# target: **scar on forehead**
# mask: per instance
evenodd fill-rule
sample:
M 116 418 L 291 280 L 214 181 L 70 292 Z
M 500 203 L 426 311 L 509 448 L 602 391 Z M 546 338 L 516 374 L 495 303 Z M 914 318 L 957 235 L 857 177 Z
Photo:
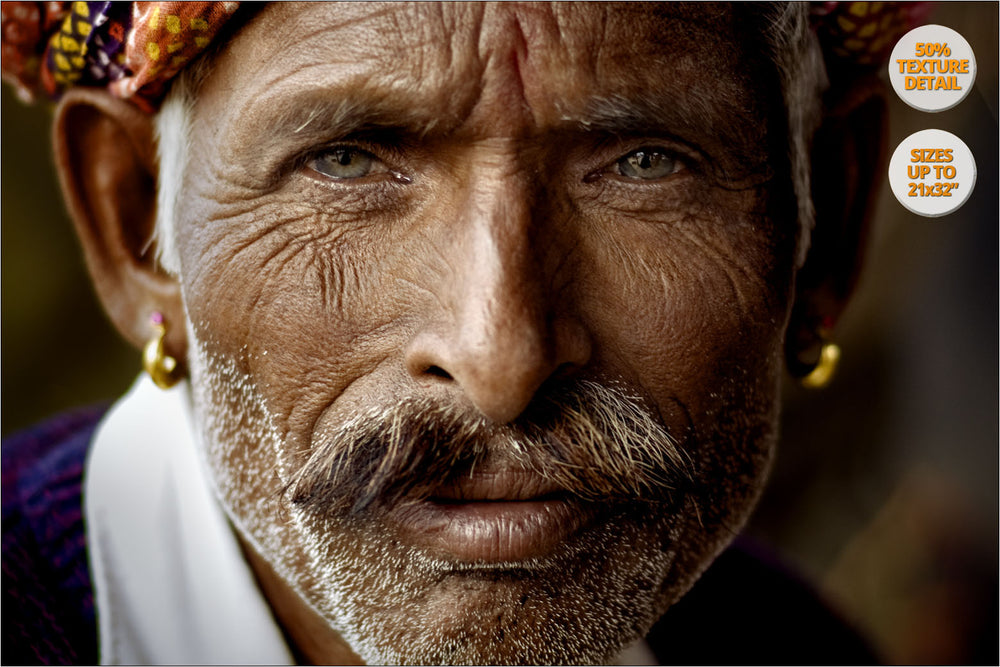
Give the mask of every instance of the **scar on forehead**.
M 512 29 L 510 33 L 511 44 L 510 45 L 511 55 L 510 55 L 516 81 L 520 84 L 522 97 L 525 95 L 524 86 L 524 79 L 525 71 L 524 62 L 527 58 L 528 42 L 523 23 L 520 14 L 516 12 L 513 14 Z
M 520 15 L 524 8 L 510 9 L 501 6 L 481 22 L 478 49 L 485 62 L 484 79 L 468 118 L 468 122 L 476 122 L 480 114 L 488 116 L 493 126 L 511 128 L 517 126 L 524 126 L 532 121 L 529 100 L 531 68 L 529 61 L 530 40 L 528 34 L 531 29 L 524 24 L 532 19 Z M 496 113 L 498 104 L 504 108 L 502 116 Z M 543 44 L 534 44 L 535 49 L 545 49 Z

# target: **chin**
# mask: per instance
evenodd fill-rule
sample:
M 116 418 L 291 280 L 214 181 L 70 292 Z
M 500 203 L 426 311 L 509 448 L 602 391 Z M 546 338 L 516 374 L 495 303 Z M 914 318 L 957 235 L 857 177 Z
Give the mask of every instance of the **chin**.
M 543 555 L 517 562 L 473 561 L 441 556 L 441 550 L 401 542 L 374 525 L 371 530 L 333 526 L 325 518 L 299 516 L 296 522 L 307 538 L 308 572 L 298 571 L 298 579 L 316 582 L 301 592 L 308 602 L 348 641 L 361 658 L 370 664 L 604 664 L 644 635 L 669 606 L 685 592 L 700 572 L 679 570 L 676 555 L 679 543 L 687 553 L 698 540 L 688 539 L 690 521 L 678 522 L 678 515 L 654 504 L 604 516 Z M 702 553 L 706 563 L 715 554 Z
M 302 505 L 282 492 L 293 466 L 293 447 L 280 437 L 262 397 L 252 393 L 252 383 L 225 364 L 195 364 L 210 380 L 194 385 L 203 405 L 216 407 L 199 417 L 210 463 L 224 505 L 236 526 L 286 585 L 368 664 L 605 664 L 646 633 L 668 608 L 684 594 L 742 526 L 763 481 L 773 446 L 773 411 L 756 411 L 754 420 L 717 418 L 703 436 L 685 442 L 687 451 L 697 453 L 688 486 L 657 500 L 629 500 L 622 503 L 575 501 L 540 480 L 498 464 L 457 482 L 443 479 L 400 503 L 387 497 L 359 512 L 333 505 Z

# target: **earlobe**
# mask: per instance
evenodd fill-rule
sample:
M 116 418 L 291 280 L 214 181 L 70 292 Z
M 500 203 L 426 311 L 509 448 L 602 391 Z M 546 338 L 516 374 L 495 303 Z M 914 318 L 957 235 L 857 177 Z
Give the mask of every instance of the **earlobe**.
M 182 360 L 187 355 L 179 283 L 157 265 L 151 241 L 156 219 L 157 162 L 152 117 L 130 104 L 96 89 L 77 88 L 68 92 L 57 108 L 53 131 L 56 163 L 64 196 L 85 254 L 86 262 L 99 297 L 110 318 L 124 337 L 137 347 L 141 347 L 156 333 L 150 326 L 150 314 L 157 310 L 171 324 L 164 345 L 171 355 Z
M 849 87 L 835 87 L 826 97 L 824 119 L 814 138 L 812 146 L 812 192 L 816 220 L 806 261 L 796 278 L 796 298 L 786 336 L 785 349 L 788 369 L 797 378 L 815 366 L 823 348 L 833 337 L 833 330 L 857 283 L 863 263 L 869 228 L 879 189 L 885 178 L 887 111 L 884 85 L 876 75 L 854 81 Z

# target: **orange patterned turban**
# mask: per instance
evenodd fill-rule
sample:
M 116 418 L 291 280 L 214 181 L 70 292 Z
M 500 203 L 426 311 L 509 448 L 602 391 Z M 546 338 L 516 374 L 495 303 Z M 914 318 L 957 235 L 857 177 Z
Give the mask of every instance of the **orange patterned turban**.
M 104 86 L 115 96 L 131 100 L 145 111 L 155 111 L 172 78 L 206 48 L 239 7 L 239 2 L 2 2 L 2 43 L 3 79 L 15 85 L 22 98 L 31 102 L 41 93 L 55 97 L 72 85 Z
M 16 86 L 21 97 L 30 102 L 42 93 L 54 98 L 72 85 L 104 86 L 113 95 L 130 100 L 146 111 L 155 112 L 172 78 L 205 49 L 238 9 L 239 2 L 2 2 L 2 78 Z M 926 13 L 927 2 L 821 2 L 812 4 L 813 24 L 829 60 L 838 60 L 837 66 L 868 66 L 882 62 L 898 38 Z

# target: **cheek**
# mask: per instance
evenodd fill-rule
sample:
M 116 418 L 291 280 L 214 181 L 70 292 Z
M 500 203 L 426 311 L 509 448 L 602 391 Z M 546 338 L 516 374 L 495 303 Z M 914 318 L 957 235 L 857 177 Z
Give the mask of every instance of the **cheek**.
M 592 278 L 580 292 L 587 311 L 594 314 L 594 329 L 603 340 L 599 348 L 620 364 L 652 394 L 668 389 L 691 400 L 700 395 L 720 392 L 719 385 L 739 378 L 772 377 L 791 300 L 792 270 L 789 234 L 769 222 L 756 191 L 717 197 L 713 205 L 688 206 L 657 222 L 637 221 L 626 215 L 604 215 L 590 223 L 598 230 L 581 263 L 591 267 Z
M 235 372 L 251 379 L 282 439 L 306 438 L 318 412 L 355 380 L 397 355 L 407 335 L 407 304 L 415 298 L 399 268 L 398 248 L 407 247 L 406 229 L 392 221 L 332 213 L 289 196 L 275 195 L 256 198 L 250 206 L 210 203 L 189 233 L 180 232 L 184 297 L 195 336 L 208 354 L 232 361 Z

